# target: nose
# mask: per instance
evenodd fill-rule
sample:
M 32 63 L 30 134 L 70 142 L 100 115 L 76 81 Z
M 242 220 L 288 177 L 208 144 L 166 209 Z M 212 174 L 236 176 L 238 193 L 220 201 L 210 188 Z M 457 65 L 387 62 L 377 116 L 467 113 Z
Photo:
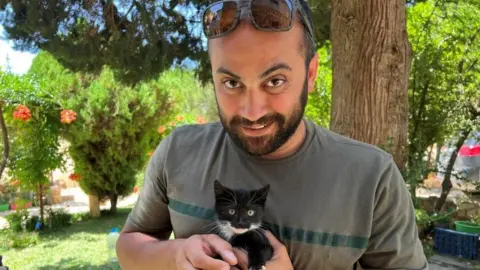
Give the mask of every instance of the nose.
M 249 227 L 247 223 L 244 221 L 240 220 L 237 225 L 237 228 L 244 229 L 248 228 Z
M 267 98 L 266 93 L 258 89 L 249 89 L 245 94 L 245 98 L 241 110 L 241 115 L 245 118 L 251 121 L 255 121 L 259 119 L 264 116 L 267 112 Z

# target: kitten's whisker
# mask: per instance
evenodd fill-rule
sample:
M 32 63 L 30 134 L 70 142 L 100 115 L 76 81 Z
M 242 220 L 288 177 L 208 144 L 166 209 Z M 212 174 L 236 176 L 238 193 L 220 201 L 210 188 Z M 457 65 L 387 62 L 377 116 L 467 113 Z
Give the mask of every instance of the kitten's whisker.
M 265 193 L 264 195 L 263 195 L 260 197 L 255 198 L 255 200 L 248 205 L 253 204 L 259 200 L 263 199 L 266 195 Z M 256 195 L 257 190 L 255 193 Z M 254 197 L 253 195 L 252 197 Z
M 254 194 L 250 197 L 249 202 L 248 201 L 247 206 L 250 206 L 252 203 L 253 198 L 254 200 L 256 193 L 257 195 L 258 190 L 255 190 Z
M 235 202 L 233 203 L 237 204 L 236 196 L 234 194 L 231 190 L 227 189 L 227 191 L 231 196 L 234 200 Z
M 207 230 L 207 234 L 212 232 L 214 230 L 218 229 L 218 224 L 215 223 L 217 222 L 211 222 L 203 226 L 202 230 L 208 229 Z

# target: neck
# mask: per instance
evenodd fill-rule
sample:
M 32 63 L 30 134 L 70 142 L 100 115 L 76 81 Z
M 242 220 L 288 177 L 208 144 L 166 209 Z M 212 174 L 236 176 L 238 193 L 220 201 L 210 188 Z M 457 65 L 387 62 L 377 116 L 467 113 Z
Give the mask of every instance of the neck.
M 306 136 L 306 125 L 304 120 L 302 120 L 295 132 L 289 139 L 286 143 L 285 143 L 278 149 L 274 152 L 264 156 L 261 156 L 266 159 L 280 159 L 288 156 L 293 154 L 300 148 L 304 141 Z

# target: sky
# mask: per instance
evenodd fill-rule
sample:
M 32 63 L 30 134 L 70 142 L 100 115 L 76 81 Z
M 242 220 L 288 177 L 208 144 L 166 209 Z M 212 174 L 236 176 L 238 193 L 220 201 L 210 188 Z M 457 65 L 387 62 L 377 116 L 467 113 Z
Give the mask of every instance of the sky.
M 25 52 L 17 51 L 12 48 L 12 42 L 4 39 L 4 29 L 0 24 L 0 66 L 2 69 L 6 69 L 7 55 L 10 59 L 10 66 L 12 72 L 20 75 L 26 73 L 30 67 L 33 59 L 36 55 L 29 52 Z

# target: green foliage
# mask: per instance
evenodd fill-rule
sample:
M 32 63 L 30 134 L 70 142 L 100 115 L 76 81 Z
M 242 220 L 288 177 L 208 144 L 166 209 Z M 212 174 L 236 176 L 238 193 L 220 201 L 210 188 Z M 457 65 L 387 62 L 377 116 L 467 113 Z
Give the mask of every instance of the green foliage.
M 206 121 L 217 121 L 218 119 L 217 107 L 215 99 L 214 90 L 213 86 L 210 84 L 203 85 L 199 80 L 197 80 L 193 71 L 176 68 L 164 73 L 160 76 L 159 81 L 163 88 L 168 90 L 174 101 L 171 116 L 181 115 L 187 118 L 192 118 L 191 121 L 195 122 L 197 116 L 204 117 Z M 166 122 L 177 120 L 173 118 L 166 119 Z
M 15 232 L 9 230 L 3 231 L 0 235 L 0 249 L 21 249 L 29 247 L 32 247 L 36 245 L 40 242 L 39 234 L 36 232 Z
M 101 200 L 130 194 L 135 183 L 135 175 L 144 165 L 148 157 L 147 153 L 159 143 L 157 129 L 160 120 L 170 112 L 171 106 L 171 101 L 167 90 L 158 79 L 140 83 L 133 87 L 127 86 L 116 81 L 114 73 L 111 69 L 105 67 L 99 76 L 88 74 L 73 74 L 64 69 L 50 54 L 43 52 L 36 57 L 32 66 L 31 73 L 48 81 L 48 87 L 56 90 L 58 102 L 77 113 L 76 120 L 69 125 L 61 135 L 70 142 L 69 153 L 75 164 L 75 173 L 81 175 L 80 185 L 86 193 L 99 196 Z
M 9 158 L 9 173 L 12 178 L 20 180 L 21 187 L 26 189 L 35 191 L 39 184 L 48 184 L 47 173 L 62 166 L 63 162 L 63 158 L 58 140 L 61 128 L 58 105 L 54 102 L 48 90 L 44 88 L 41 81 L 32 76 L 18 76 L 13 74 L 0 71 L 0 94 L 6 107 L 4 113 L 6 122 L 10 132 L 11 140 L 11 154 Z M 13 112 L 17 105 L 24 105 L 28 107 L 31 112 L 32 118 L 25 122 L 13 118 Z
M 445 140 L 458 135 L 466 130 L 474 130 L 480 128 L 479 119 L 475 118 L 474 111 L 479 109 L 480 95 L 478 88 L 480 81 L 480 34 L 478 30 L 480 26 L 480 3 L 476 1 L 465 1 L 451 2 L 428 0 L 407 9 L 408 22 L 407 27 L 414 54 L 409 86 L 409 152 L 408 156 L 409 170 L 407 174 L 412 184 L 416 184 L 419 180 L 424 178 L 428 172 L 424 158 L 427 147 L 435 143 L 443 144 Z
M 7 37 L 15 42 L 16 48 L 24 50 L 41 50 L 50 52 L 63 66 L 75 72 L 92 72 L 100 75 L 105 65 L 109 66 L 123 82 L 134 83 L 155 78 L 164 71 L 175 65 L 194 61 L 199 63 L 198 74 L 202 82 L 208 82 L 211 77 L 208 56 L 204 42 L 200 14 L 210 2 L 201 0 L 171 1 L 158 2 L 153 0 L 143 1 L 124 0 L 120 1 L 71 1 L 3 0 L 0 4 L 0 20 L 3 24 Z M 329 39 L 331 8 L 330 0 L 309 0 L 319 46 Z
M 54 209 L 50 208 L 46 211 L 47 215 L 46 226 L 49 230 L 54 230 L 71 225 L 73 220 L 72 218 L 72 214 L 68 213 L 66 210 L 62 209 L 52 210 Z
M 319 58 L 319 65 L 317 73 L 317 77 L 314 90 L 309 96 L 307 105 L 305 109 L 305 117 L 328 129 L 330 121 L 331 101 L 332 79 L 332 68 L 331 49 L 331 45 L 328 41 L 324 46 L 317 51 Z

